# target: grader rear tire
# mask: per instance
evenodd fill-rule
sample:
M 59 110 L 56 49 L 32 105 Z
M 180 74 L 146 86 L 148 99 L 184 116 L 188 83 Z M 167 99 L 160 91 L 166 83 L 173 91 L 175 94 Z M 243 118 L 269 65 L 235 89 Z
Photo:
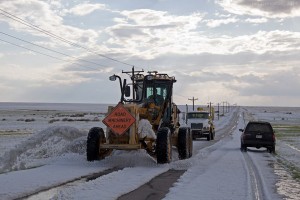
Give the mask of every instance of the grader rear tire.
M 189 130 L 189 158 L 192 157 L 193 151 L 193 138 L 192 133 L 189 128 L 188 132 Z
M 209 134 L 207 136 L 207 141 L 210 141 L 211 139 L 211 133 L 209 131 Z
M 87 160 L 90 161 L 98 160 L 102 159 L 99 149 L 100 145 L 105 139 L 105 137 L 103 129 L 99 127 L 94 127 L 90 129 L 89 133 L 88 133 L 86 150 L 87 154 Z
M 156 148 L 157 163 L 160 164 L 168 163 L 171 162 L 172 158 L 172 147 L 171 136 L 171 132 L 169 128 L 165 127 L 161 128 L 160 128 L 157 133 Z
M 179 128 L 178 137 L 178 149 L 179 159 L 187 159 L 189 157 L 190 151 L 190 138 L 189 129 L 185 127 L 183 128 Z

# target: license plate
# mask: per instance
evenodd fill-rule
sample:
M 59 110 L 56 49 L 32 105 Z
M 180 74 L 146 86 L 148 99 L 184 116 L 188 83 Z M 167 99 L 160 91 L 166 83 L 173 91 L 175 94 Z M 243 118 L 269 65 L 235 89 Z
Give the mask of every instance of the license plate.
M 261 139 L 262 137 L 262 135 L 256 135 L 256 138 Z

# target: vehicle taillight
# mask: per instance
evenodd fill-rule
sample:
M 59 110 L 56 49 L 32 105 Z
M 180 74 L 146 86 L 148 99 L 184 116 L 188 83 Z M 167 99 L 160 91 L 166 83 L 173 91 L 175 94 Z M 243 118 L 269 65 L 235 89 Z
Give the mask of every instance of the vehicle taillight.
M 273 141 L 275 141 L 276 140 L 275 135 L 273 132 Z

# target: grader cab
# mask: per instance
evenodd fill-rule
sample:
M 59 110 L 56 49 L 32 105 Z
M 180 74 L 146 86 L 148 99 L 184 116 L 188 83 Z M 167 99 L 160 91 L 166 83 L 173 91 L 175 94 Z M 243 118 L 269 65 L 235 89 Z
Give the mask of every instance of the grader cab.
M 118 80 L 120 84 L 121 94 L 120 102 L 114 107 L 110 106 L 107 114 L 103 121 L 107 127 L 105 133 L 102 128 L 98 127 L 91 128 L 88 134 L 87 143 L 87 160 L 90 161 L 103 159 L 107 156 L 111 154 L 114 149 L 121 150 L 130 150 L 145 149 L 149 155 L 156 159 L 159 164 L 172 162 L 172 146 L 177 147 L 179 159 L 186 159 L 192 156 L 192 136 L 189 127 L 180 127 L 179 120 L 179 110 L 173 102 L 172 94 L 173 90 L 173 84 L 176 82 L 175 77 L 171 77 L 166 74 L 161 74 L 156 71 L 149 72 L 145 75 L 140 72 L 144 71 L 135 71 L 133 67 L 132 72 L 123 72 L 128 74 L 132 82 L 127 84 L 127 79 L 122 80 L 120 76 L 116 75 L 111 76 L 109 80 L 114 81 Z

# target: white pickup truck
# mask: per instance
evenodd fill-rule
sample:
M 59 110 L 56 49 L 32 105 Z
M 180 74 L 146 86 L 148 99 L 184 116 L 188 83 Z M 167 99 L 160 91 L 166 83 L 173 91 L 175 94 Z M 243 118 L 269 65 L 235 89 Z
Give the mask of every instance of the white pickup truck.
M 195 138 L 200 138 L 204 137 L 207 138 L 207 141 L 214 140 L 215 136 L 215 128 L 213 122 L 213 114 L 211 114 L 209 113 L 211 112 L 202 110 L 203 111 L 196 111 L 188 112 L 186 115 L 187 124 L 190 128 L 192 133 L 193 140 L 197 139 Z

